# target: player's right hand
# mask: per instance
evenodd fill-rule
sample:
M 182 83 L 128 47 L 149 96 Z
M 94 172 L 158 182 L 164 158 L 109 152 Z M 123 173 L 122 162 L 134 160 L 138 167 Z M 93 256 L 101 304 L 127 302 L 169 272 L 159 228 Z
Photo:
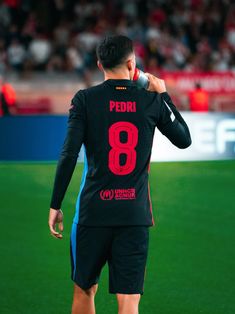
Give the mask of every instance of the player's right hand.
M 50 230 L 52 236 L 56 238 L 61 239 L 63 238 L 62 234 L 63 230 L 63 213 L 60 209 L 58 210 L 51 208 L 50 209 L 49 214 L 49 218 L 48 222 Z M 58 223 L 59 232 L 56 231 L 56 226 Z
M 158 93 L 161 93 L 166 92 L 166 88 L 165 81 L 156 77 L 153 75 L 149 73 L 145 73 L 145 74 L 148 78 L 149 82 L 148 90 L 150 91 L 154 91 Z

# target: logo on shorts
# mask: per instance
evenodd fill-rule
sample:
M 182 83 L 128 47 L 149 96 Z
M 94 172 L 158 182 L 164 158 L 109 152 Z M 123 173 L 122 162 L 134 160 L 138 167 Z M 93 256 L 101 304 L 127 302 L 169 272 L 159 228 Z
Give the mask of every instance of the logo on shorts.
M 110 189 L 106 189 L 108 190 L 101 190 L 100 192 L 100 196 L 102 200 L 112 200 L 114 197 L 114 190 Z
M 131 200 L 136 199 L 136 192 L 135 188 L 130 188 L 128 189 L 111 189 L 101 190 L 100 193 L 100 198 L 103 200 L 113 200 L 111 199 L 120 200 Z

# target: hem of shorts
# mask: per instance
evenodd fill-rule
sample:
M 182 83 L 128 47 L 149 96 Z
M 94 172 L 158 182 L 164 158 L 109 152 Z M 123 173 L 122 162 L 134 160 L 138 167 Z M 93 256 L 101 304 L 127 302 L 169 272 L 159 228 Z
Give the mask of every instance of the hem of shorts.
M 139 291 L 124 291 L 117 289 L 119 290 L 109 290 L 109 293 L 112 294 L 127 294 L 125 295 L 138 294 L 143 295 L 144 293 L 144 291 L 143 290 Z
M 104 224 L 106 225 L 98 224 L 88 224 L 84 223 L 86 224 L 79 222 L 72 222 L 75 224 L 86 227 L 105 227 L 103 228 L 108 227 L 106 228 L 113 227 L 152 227 L 156 226 L 152 224 L 115 224 L 117 225 L 113 224 Z
M 81 284 L 77 281 L 71 277 L 71 280 L 78 286 L 83 290 L 87 290 L 91 288 L 92 286 L 97 284 L 98 282 L 98 281 L 86 286 Z

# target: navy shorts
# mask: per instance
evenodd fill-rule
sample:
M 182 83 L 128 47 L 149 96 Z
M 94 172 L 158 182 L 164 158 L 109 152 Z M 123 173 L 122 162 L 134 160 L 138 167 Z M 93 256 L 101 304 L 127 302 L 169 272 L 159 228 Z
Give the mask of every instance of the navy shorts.
M 148 248 L 149 236 L 149 227 L 145 226 L 111 227 L 90 227 L 73 224 L 72 228 L 70 246 L 72 275 L 71 276 L 73 281 L 80 287 L 85 290 L 98 283 L 100 274 L 103 267 L 107 261 L 109 269 L 109 292 L 114 294 L 118 293 L 125 294 L 143 294 L 143 289 Z

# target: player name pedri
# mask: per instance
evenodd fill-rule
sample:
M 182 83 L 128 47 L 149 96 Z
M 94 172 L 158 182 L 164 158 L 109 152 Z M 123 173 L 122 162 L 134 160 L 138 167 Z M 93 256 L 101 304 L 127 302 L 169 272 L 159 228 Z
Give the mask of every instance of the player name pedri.
M 127 102 L 121 101 L 122 102 L 114 101 L 110 100 L 110 104 L 109 109 L 110 107 L 110 112 L 136 112 L 136 102 L 134 101 L 125 101 Z

